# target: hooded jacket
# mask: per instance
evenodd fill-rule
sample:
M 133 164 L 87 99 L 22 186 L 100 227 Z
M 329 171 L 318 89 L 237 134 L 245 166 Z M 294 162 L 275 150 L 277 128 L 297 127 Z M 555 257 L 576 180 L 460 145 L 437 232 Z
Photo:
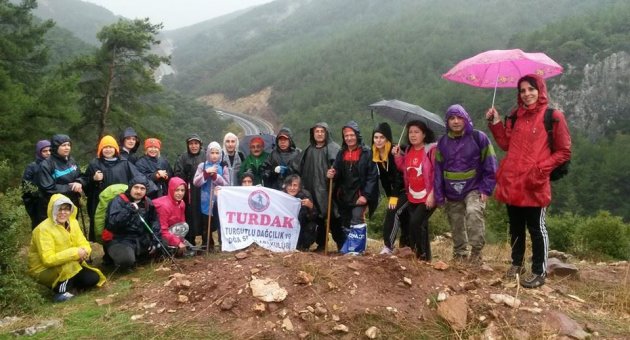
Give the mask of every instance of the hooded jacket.
M 153 202 L 159 217 L 162 238 L 168 242 L 168 245 L 177 247 L 183 240 L 178 236 L 171 233 L 170 234 L 169 227 L 177 223 L 186 222 L 185 215 L 185 209 L 186 205 L 184 200 L 177 201 L 174 195 L 177 188 L 182 185 L 186 186 L 186 182 L 182 179 L 178 177 L 174 177 L 170 179 L 168 187 L 168 195 L 155 199 Z
M 201 204 L 200 208 L 203 215 L 213 216 L 209 208 L 210 206 L 210 199 L 212 196 L 212 204 L 216 203 L 216 196 L 212 190 L 217 186 L 228 186 L 230 176 L 228 167 L 219 160 L 219 162 L 212 162 L 211 157 L 211 149 L 222 151 L 220 146 L 217 142 L 213 142 L 208 145 L 206 152 L 206 161 L 198 165 L 193 182 L 194 185 L 201 188 Z M 216 165 L 218 172 L 214 176 L 210 176 L 205 170 Z
M 120 153 L 120 157 L 127 160 L 133 164 L 137 161 L 136 153 L 142 141 L 138 136 L 135 130 L 131 127 L 128 127 L 120 134 L 119 141 L 121 148 Z M 133 149 L 127 151 L 124 147 L 124 139 L 128 137 L 136 137 L 136 144 Z
M 38 185 L 43 198 L 47 202 L 53 194 L 58 193 L 65 195 L 73 201 L 75 205 L 79 203 L 80 194 L 72 191 L 69 184 L 75 182 L 81 183 L 84 188 L 86 185 L 86 181 L 81 175 L 80 167 L 71 156 L 66 157 L 61 157 L 58 153 L 59 146 L 67 142 L 71 142 L 70 138 L 66 135 L 58 134 L 51 139 L 51 156 L 40 164 L 40 170 L 38 174 Z
M 275 147 L 266 160 L 263 166 L 263 178 L 265 186 L 271 188 L 278 190 L 282 190 L 283 183 L 285 178 L 292 174 L 299 174 L 299 163 L 301 156 L 301 150 L 297 148 L 294 142 L 292 133 L 290 129 L 285 127 L 285 128 L 280 129 L 276 137 Z M 289 137 L 289 147 L 287 151 L 282 151 L 279 146 L 279 140 L 281 136 Z M 280 173 L 276 173 L 275 170 L 278 166 L 283 167 Z
M 37 186 L 38 177 L 41 163 L 45 160 L 41 153 L 43 148 L 50 147 L 51 143 L 47 140 L 41 140 L 37 142 L 35 149 L 35 160 L 28 165 L 25 170 L 22 177 L 22 187 L 23 191 L 22 200 L 32 221 L 32 228 L 35 228 L 39 222 L 45 218 L 45 216 L 38 217 L 37 210 L 38 201 L 40 198 L 38 191 L 29 186 Z
M 495 124 L 490 123 L 489 127 L 499 147 L 507 152 L 500 164 L 496 175 L 497 181 L 495 195 L 498 200 L 513 206 L 526 207 L 547 207 L 551 201 L 551 186 L 549 177 L 552 170 L 571 158 L 571 138 L 564 114 L 560 111 L 554 109 L 553 116 L 553 129 L 554 153 L 550 151 L 544 121 L 544 116 L 548 106 L 547 88 L 543 78 L 537 75 L 527 75 L 535 79 L 538 90 L 538 101 L 533 107 L 527 108 L 520 97 L 519 91 L 517 91 L 518 108 L 513 112 L 517 117 L 515 126 L 511 126 L 510 119 L 506 119 L 506 124 L 499 123 Z
M 106 188 L 114 184 L 126 184 L 133 178 L 137 176 L 142 175 L 132 163 L 119 157 L 119 148 L 117 143 L 112 136 L 106 135 L 100 140 L 97 150 L 97 157 L 90 162 L 86 171 L 85 176 L 88 183 L 84 189 L 87 199 L 87 210 L 91 225 L 94 225 L 94 218 L 99 199 L 100 193 Z M 116 150 L 115 156 L 110 159 L 103 158 L 102 151 L 105 146 L 113 146 Z M 97 171 L 101 171 L 103 175 L 102 180 L 98 181 L 94 180 L 94 176 Z M 96 239 L 95 228 L 91 228 L 89 238 L 92 242 Z
M 28 273 L 40 283 L 53 289 L 59 283 L 71 278 L 84 268 L 91 269 L 99 275 L 99 281 L 97 286 L 101 287 L 106 280 L 105 276 L 97 269 L 89 266 L 85 261 L 79 262 L 79 248 L 84 248 L 89 255 L 91 251 L 90 243 L 84 237 L 76 217 L 77 209 L 70 199 L 60 194 L 54 194 L 48 204 L 48 217 L 33 230 L 28 256 Z M 59 207 L 63 204 L 72 204 L 72 211 L 68 220 L 68 227 L 57 223 L 56 218 Z
M 131 195 L 131 191 L 134 185 L 139 184 L 148 187 L 149 183 L 145 176 L 140 175 L 133 178 L 128 184 L 128 188 L 124 193 L 117 196 L 111 201 L 108 207 L 105 228 L 114 235 L 112 242 L 124 242 L 139 250 L 146 250 L 150 245 L 156 243 L 139 216 L 142 216 L 144 220 L 155 234 L 159 236 L 160 230 L 160 225 L 155 208 L 151 199 L 146 196 L 138 202 L 138 210 L 135 210 L 130 203 L 134 200 Z
M 446 134 L 439 139 L 435 155 L 434 195 L 436 204 L 441 205 L 447 200 L 454 201 L 462 201 L 470 191 L 476 190 L 488 196 L 492 195 L 496 182 L 495 174 L 497 166 L 496 156 L 492 145 L 486 134 L 481 131 L 473 129 L 473 124 L 469 115 L 461 105 L 456 104 L 451 106 L 447 109 L 445 117 L 446 125 Z M 464 122 L 464 130 L 462 135 L 456 135 L 449 128 L 448 120 L 453 116 L 460 117 Z
M 156 157 L 151 157 L 147 155 L 143 156 L 137 160 L 135 164 L 139 172 L 145 175 L 150 182 L 150 186 L 148 192 L 149 197 L 154 198 L 160 197 L 166 194 L 168 190 L 168 179 L 158 178 L 157 175 L 158 170 L 166 170 L 168 177 L 169 178 L 173 176 L 173 171 L 167 159 L 159 155 Z
M 324 219 L 327 215 L 328 207 L 328 180 L 326 177 L 326 172 L 334 163 L 338 153 L 339 153 L 340 147 L 337 143 L 333 141 L 328 129 L 328 124 L 324 122 L 320 122 L 313 125 L 309 131 L 310 143 L 303 153 L 300 162 L 300 172 L 304 189 L 313 194 L 314 202 L 319 212 L 319 217 Z M 324 145 L 318 149 L 314 136 L 314 132 L 316 128 L 323 128 L 326 132 Z
M 372 147 L 372 161 L 376 164 L 382 186 L 388 199 L 390 204 L 396 205 L 397 201 L 397 198 L 405 193 L 402 174 L 397 168 L 395 162 L 394 157 L 391 153 L 391 149 L 393 146 L 391 126 L 387 123 L 384 122 L 377 125 L 374 129 L 372 135 L 372 143 L 377 132 L 383 134 L 387 141 L 384 152 L 384 159 L 381 159 L 381 156 L 373 142 Z
M 37 177 L 39 169 L 41 162 L 45 160 L 41 153 L 42 149 L 52 146 L 51 145 L 50 141 L 46 140 L 41 140 L 37 142 L 35 149 L 35 160 L 27 166 L 24 172 L 22 177 L 23 181 L 36 185 Z
M 344 129 L 349 128 L 355 132 L 357 139 L 357 147 L 360 152 L 359 160 L 356 167 L 347 168 L 344 159 L 344 154 L 350 151 L 345 141 L 342 144 L 341 151 L 337 155 L 335 162 L 333 166 L 336 170 L 334 181 L 335 188 L 333 189 L 336 200 L 340 206 L 354 206 L 354 202 L 360 195 L 367 198 L 370 218 L 378 205 L 379 190 L 378 185 L 378 171 L 376 166 L 372 161 L 372 155 L 369 148 L 363 144 L 362 138 L 357 122 L 351 121 L 342 128 L 342 139 Z M 354 172 L 358 179 L 358 186 L 355 192 L 349 192 L 346 190 L 351 182 L 355 181 L 355 178 L 349 178 L 344 175 L 347 171 Z
M 222 147 L 222 160 L 225 165 L 227 165 L 230 171 L 230 186 L 237 186 L 240 184 L 239 177 L 240 169 L 243 162 L 245 158 L 244 154 L 239 150 L 239 140 L 235 134 L 228 132 L 224 137 Z M 229 137 L 233 137 L 236 141 L 235 150 L 235 154 L 231 160 L 226 147 L 226 142 Z

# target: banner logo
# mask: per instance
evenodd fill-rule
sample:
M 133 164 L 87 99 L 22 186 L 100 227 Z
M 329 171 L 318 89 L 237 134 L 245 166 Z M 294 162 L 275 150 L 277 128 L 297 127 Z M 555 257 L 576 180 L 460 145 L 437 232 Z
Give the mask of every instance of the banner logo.
M 249 206 L 253 211 L 260 212 L 264 211 L 270 206 L 270 201 L 269 197 L 266 192 L 260 190 L 256 190 L 251 193 L 248 198 L 248 202 Z

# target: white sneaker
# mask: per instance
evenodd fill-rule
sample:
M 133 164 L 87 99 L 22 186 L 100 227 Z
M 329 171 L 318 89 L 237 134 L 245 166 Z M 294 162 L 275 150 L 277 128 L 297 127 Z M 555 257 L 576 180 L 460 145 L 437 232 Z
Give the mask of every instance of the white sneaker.
M 391 249 L 386 246 L 384 246 L 380 252 L 379 255 L 388 255 L 393 253 L 392 249 Z

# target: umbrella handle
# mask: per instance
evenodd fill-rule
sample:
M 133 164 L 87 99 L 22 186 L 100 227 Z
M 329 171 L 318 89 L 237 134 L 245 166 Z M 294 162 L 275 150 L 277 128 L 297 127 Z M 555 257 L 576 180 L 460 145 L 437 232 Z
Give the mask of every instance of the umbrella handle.
M 398 143 L 399 147 L 403 136 L 406 129 L 406 124 L 404 127 L 403 125 L 403 130 L 402 130 Z
M 499 74 L 501 65 L 500 63 L 498 66 L 496 79 L 495 81 L 494 94 L 493 92 L 492 106 L 490 107 L 494 108 L 495 98 L 496 98 L 496 94 L 498 83 Z

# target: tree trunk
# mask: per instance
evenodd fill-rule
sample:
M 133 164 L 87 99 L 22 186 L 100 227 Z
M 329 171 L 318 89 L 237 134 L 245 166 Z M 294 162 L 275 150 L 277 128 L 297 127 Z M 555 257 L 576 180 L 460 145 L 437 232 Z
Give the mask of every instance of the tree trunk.
M 112 59 L 110 64 L 108 68 L 109 70 L 107 79 L 106 90 L 103 100 L 103 104 L 101 108 L 98 127 L 98 141 L 104 136 L 106 127 L 106 122 L 107 116 L 110 110 L 111 102 L 111 98 L 113 91 L 113 81 L 115 73 L 115 66 L 116 50 L 114 47 L 112 54 Z

